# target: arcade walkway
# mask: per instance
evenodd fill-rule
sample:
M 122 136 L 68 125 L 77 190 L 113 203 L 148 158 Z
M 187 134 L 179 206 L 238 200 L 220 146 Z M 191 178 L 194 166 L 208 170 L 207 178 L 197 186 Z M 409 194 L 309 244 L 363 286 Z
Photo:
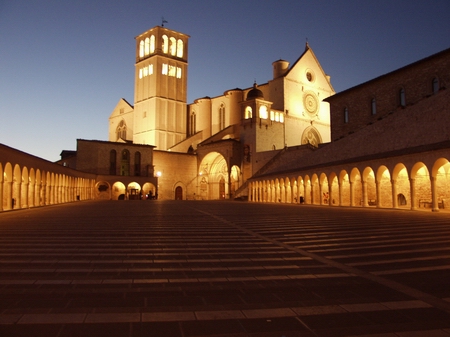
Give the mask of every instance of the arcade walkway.
M 213 202 L 179 201 L 84 201 L 46 207 L 0 213 L 0 336 L 41 336 L 52 337 L 85 336 L 132 337 L 256 336 L 260 337 L 325 336 L 450 336 L 450 213 L 440 213 L 350 208 L 327 208 L 307 205 L 273 204 L 220 201 Z

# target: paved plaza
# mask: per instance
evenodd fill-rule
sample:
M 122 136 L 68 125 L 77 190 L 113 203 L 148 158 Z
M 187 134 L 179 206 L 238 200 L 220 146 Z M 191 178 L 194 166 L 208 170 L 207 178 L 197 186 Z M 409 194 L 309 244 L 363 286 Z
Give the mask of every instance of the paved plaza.
M 0 213 L 0 336 L 90 337 L 95 336 L 146 337 L 247 336 L 275 337 L 312 336 L 428 336 L 450 336 L 450 213 L 349 208 L 219 201 L 90 201 Z

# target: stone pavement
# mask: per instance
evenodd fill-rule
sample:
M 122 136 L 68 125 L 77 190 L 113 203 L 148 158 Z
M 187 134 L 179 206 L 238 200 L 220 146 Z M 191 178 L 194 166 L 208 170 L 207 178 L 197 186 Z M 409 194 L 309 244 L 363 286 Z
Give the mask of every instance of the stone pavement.
M 0 213 L 0 336 L 49 337 L 83 336 L 133 337 L 258 336 L 266 337 L 319 336 L 450 336 L 450 213 L 442 213 L 402 211 L 220 201 L 90 201 Z

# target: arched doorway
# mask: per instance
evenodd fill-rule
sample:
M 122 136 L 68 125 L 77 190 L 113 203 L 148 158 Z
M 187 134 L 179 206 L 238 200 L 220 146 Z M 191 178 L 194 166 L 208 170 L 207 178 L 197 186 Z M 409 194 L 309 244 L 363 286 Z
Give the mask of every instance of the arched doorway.
M 217 152 L 211 152 L 204 157 L 199 168 L 199 174 L 200 182 L 198 187 L 201 200 L 212 200 L 225 199 L 229 197 L 229 174 L 227 162 L 223 156 Z
M 175 189 L 175 200 L 183 200 L 183 190 L 181 186 L 177 186 Z

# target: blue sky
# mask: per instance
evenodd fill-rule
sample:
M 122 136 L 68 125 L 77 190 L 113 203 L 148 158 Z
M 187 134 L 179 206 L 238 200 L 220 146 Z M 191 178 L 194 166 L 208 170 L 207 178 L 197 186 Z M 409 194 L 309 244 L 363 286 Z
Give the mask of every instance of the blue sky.
M 303 53 L 306 38 L 337 92 L 341 91 L 450 47 L 450 0 L 268 0 L 264 1 L 244 0 L 219 1 L 215 0 L 168 0 L 164 1 L 122 0 L 109 1 L 103 0 L 0 0 L 0 143 L 16 148 L 51 161 L 58 161 L 61 150 L 76 150 L 76 138 L 108 140 L 108 117 L 121 97 L 133 104 L 134 63 L 135 59 L 135 36 L 161 23 L 162 16 L 168 21 L 166 27 L 189 35 L 188 103 L 199 97 L 221 95 L 226 89 L 250 87 L 254 81 L 265 83 L 272 78 L 272 61 L 284 59 L 292 63 Z

